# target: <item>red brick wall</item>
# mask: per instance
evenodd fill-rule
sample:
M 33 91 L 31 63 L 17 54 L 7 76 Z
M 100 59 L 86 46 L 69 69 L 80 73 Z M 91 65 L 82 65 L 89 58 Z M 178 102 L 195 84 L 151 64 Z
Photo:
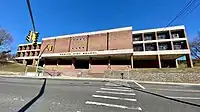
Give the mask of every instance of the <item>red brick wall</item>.
M 108 65 L 91 65 L 90 72 L 91 73 L 104 73 L 104 71 L 108 69 Z
M 108 39 L 109 41 L 108 44 L 109 42 L 108 47 L 109 45 L 109 50 L 116 49 L 131 49 L 133 44 L 132 43 L 132 31 L 130 30 L 131 31 L 127 31 L 113 32 L 109 33 L 109 39 Z
M 88 51 L 94 51 L 103 50 L 107 50 L 107 33 L 102 34 L 90 35 L 89 34 L 88 43 Z
M 73 52 L 82 52 L 86 51 L 87 47 L 87 36 L 78 36 L 76 37 L 72 37 L 71 42 L 70 51 Z
M 41 47 L 40 52 L 49 44 L 51 45 L 54 46 L 55 43 L 55 39 L 51 39 L 49 40 L 43 40 Z M 45 50 L 44 53 L 53 53 L 53 52 L 55 47 L 52 48 L 54 49 L 52 51 L 49 51 Z
M 111 70 L 127 70 L 129 66 L 130 69 L 132 67 L 129 65 L 111 65 Z
M 48 70 L 57 70 L 57 65 L 45 65 L 45 69 Z
M 71 38 L 63 38 L 59 39 L 56 39 L 54 53 L 68 52 L 69 51 L 70 39 Z
M 73 65 L 58 65 L 57 69 L 60 71 L 64 71 L 62 72 L 70 70 L 74 70 L 75 69 L 71 66 Z

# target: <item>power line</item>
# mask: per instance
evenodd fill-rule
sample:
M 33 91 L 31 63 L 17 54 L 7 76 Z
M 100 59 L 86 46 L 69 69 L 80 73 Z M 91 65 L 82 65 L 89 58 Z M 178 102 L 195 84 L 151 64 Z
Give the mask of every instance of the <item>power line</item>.
M 190 9 L 191 9 L 191 7 L 195 4 L 196 0 L 190 0 L 183 8 L 175 17 L 175 18 L 170 21 L 163 30 L 167 28 L 166 27 L 170 26 L 172 23 L 178 19 L 185 13 Z
M 26 0 L 28 7 L 29 12 L 31 19 L 34 32 L 36 32 L 35 23 L 34 25 L 34 20 L 31 8 L 30 1 L 28 0 Z
M 184 19 L 191 13 L 199 6 L 200 6 L 200 1 L 196 6 L 191 9 L 190 12 L 189 12 L 183 17 Z

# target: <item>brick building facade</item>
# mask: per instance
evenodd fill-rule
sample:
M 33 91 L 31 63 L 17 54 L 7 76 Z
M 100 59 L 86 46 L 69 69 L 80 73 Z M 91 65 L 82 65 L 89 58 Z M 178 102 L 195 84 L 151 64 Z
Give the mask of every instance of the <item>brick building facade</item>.
M 137 68 L 155 68 L 174 67 L 178 67 L 177 58 L 184 56 L 186 57 L 188 67 L 193 67 L 191 59 L 189 46 L 184 26 L 174 26 L 174 27 L 151 29 L 145 30 L 133 31 L 131 27 L 118 28 L 114 29 L 98 31 L 85 33 L 65 35 L 61 36 L 43 38 L 41 43 L 36 46 L 29 44 L 20 44 L 18 48 L 16 61 L 24 63 L 35 65 L 38 58 L 39 53 L 48 45 L 53 46 L 51 50 L 44 50 L 40 63 L 40 65 L 45 67 L 47 69 L 55 69 L 61 71 L 72 71 L 78 69 L 82 69 L 87 70 L 92 73 L 102 73 L 106 70 L 121 70 Z

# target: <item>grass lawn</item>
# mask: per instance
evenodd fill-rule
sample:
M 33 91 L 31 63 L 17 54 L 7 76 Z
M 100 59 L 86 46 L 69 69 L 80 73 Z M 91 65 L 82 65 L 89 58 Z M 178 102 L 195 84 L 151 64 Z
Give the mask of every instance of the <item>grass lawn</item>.
M 25 70 L 25 65 L 15 63 L 11 63 L 10 62 L 6 63 L 6 64 L 2 66 L 1 64 L 0 67 L 0 71 L 16 72 L 24 72 Z M 27 72 L 35 72 L 36 70 L 36 68 L 32 66 L 28 66 Z

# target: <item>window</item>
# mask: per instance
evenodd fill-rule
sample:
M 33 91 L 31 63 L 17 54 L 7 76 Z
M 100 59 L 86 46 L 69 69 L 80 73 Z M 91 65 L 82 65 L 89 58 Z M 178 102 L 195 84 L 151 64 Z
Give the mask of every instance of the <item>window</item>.
M 25 56 L 25 52 L 23 52 L 22 54 L 23 58 Z
M 152 36 L 145 36 L 145 38 L 144 36 L 145 40 L 152 40 Z
M 166 35 L 162 34 L 160 35 L 158 35 L 158 39 L 166 39 Z
M 142 34 L 134 34 L 133 37 L 133 41 L 142 41 Z
M 172 38 L 179 38 L 179 34 L 172 34 Z
M 143 44 L 135 44 L 134 46 L 133 44 L 134 51 L 143 51 Z
M 162 32 L 157 32 L 157 38 L 160 39 L 170 39 L 169 31 L 160 31 Z
M 184 29 L 180 29 L 182 30 L 175 30 L 171 31 L 172 38 L 185 38 L 186 36 L 184 32 Z
M 159 47 L 159 50 L 171 50 L 172 49 L 171 46 L 171 42 L 161 42 L 163 43 L 158 43 Z
M 149 43 L 145 44 L 145 51 L 156 51 L 157 50 L 156 43 Z
M 153 33 L 145 33 L 144 36 L 144 40 L 155 40 L 155 32 L 151 32 Z

